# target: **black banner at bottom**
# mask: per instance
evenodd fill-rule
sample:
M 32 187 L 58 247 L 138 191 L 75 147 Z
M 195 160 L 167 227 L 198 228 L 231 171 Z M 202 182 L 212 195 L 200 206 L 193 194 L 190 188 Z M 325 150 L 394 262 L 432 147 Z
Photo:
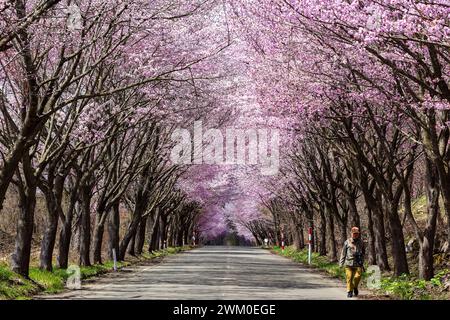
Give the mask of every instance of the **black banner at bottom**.
M 0 301 L 0 311 L 2 315 L 11 314 L 18 318 L 27 317 L 43 316 L 47 319 L 63 319 L 67 317 L 82 319 L 90 319 L 94 316 L 99 319 L 129 319 L 138 318 L 143 320 L 150 319 L 186 320 L 219 319 L 268 319 L 272 320 L 279 319 L 306 319 L 315 318 L 322 319 L 329 316 L 334 319 L 345 318 L 361 315 L 367 316 L 384 314 L 390 316 L 397 313 L 403 317 L 412 316 L 429 315 L 431 309 L 433 313 L 448 312 L 450 305 L 450 301 L 373 301 L 359 300 L 337 301 L 282 301 L 278 300 L 270 301 L 238 301 L 228 300 L 218 301 L 214 300 L 200 301 L 187 300 L 183 301 L 129 300 L 125 301 L 87 300 L 31 300 L 29 301 Z

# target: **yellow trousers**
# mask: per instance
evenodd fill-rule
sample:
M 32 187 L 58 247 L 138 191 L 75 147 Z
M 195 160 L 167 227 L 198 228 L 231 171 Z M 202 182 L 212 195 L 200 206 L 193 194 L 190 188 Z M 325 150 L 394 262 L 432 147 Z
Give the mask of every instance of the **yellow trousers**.
M 347 292 L 353 291 L 356 287 L 357 290 L 360 281 L 362 272 L 362 268 L 360 267 L 350 267 L 346 266 L 345 269 L 346 276 Z

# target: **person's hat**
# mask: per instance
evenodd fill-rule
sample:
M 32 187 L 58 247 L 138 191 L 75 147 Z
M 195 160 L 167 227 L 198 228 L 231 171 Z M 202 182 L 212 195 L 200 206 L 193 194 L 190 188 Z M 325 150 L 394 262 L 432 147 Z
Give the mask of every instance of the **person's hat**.
M 360 232 L 358 227 L 352 227 L 351 229 L 351 233 L 354 234 L 359 234 Z

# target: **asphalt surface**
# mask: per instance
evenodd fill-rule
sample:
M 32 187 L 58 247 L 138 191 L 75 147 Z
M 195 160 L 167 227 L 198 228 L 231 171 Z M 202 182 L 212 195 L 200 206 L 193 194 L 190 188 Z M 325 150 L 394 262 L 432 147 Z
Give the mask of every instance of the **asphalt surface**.
M 178 300 L 189 299 L 232 299 L 241 300 L 292 299 L 297 300 L 324 299 L 328 300 L 347 299 L 344 285 L 339 281 L 322 275 L 287 259 L 260 248 L 242 247 L 208 246 L 167 257 L 159 264 L 127 267 L 120 272 L 108 274 L 93 281 L 82 284 L 82 289 L 68 291 L 55 295 L 40 295 L 37 299 L 174 299 Z

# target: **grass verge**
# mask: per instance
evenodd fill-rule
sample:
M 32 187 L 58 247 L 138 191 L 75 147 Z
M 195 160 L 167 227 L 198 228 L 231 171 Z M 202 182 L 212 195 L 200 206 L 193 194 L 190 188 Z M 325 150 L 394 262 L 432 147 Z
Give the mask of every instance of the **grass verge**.
M 64 269 L 55 268 L 52 272 L 42 270 L 36 267 L 30 267 L 29 276 L 28 280 L 10 270 L 9 266 L 5 264 L 0 264 L 0 300 L 9 299 L 14 299 L 18 300 L 29 299 L 34 295 L 41 293 L 47 293 L 52 294 L 64 291 L 66 282 L 71 273 Z M 140 262 L 162 257 L 191 249 L 190 245 L 182 247 L 172 247 L 152 253 L 145 253 L 138 257 L 132 261 L 117 262 L 118 269 Z M 113 271 L 114 265 L 113 261 L 107 261 L 102 264 L 98 264 L 86 267 L 80 267 L 80 276 L 82 280 L 86 279 Z
M 331 276 L 345 281 L 345 271 L 338 264 L 334 262 L 330 262 L 326 256 L 321 256 L 317 253 L 313 252 L 311 258 L 311 266 L 320 270 L 327 272 Z M 279 255 L 287 257 L 297 262 L 304 264 L 308 264 L 308 249 L 299 250 L 295 250 L 292 246 L 285 247 L 284 252 L 280 247 L 274 246 L 271 251 Z

